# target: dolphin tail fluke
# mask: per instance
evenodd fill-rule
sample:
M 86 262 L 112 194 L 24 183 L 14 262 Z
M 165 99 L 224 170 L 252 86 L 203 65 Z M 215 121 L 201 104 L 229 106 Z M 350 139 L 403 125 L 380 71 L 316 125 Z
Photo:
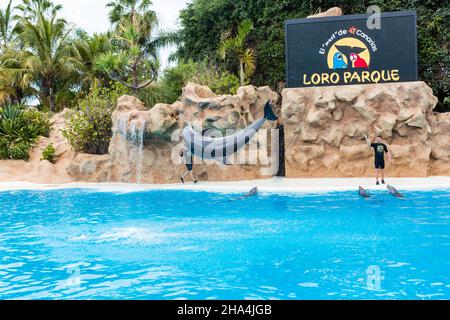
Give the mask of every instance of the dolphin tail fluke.
M 267 102 L 264 109 L 264 117 L 265 119 L 270 121 L 274 121 L 278 120 L 278 117 L 274 114 L 271 103 L 269 102 Z

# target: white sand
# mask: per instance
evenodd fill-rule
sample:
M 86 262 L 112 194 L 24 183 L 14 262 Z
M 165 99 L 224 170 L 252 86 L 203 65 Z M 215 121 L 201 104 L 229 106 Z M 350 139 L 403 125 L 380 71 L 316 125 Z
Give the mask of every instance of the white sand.
M 264 180 L 221 182 L 201 182 L 195 185 L 193 183 L 170 185 L 131 184 L 115 183 L 79 183 L 59 184 L 55 185 L 51 184 L 38 184 L 22 182 L 0 182 L 0 191 L 13 190 L 37 190 L 56 189 L 83 188 L 114 192 L 132 192 L 146 190 L 183 190 L 206 191 L 226 193 L 241 193 L 249 191 L 253 187 L 257 186 L 260 192 L 281 193 L 303 193 L 358 190 L 359 185 L 369 190 L 385 190 L 387 186 L 376 186 L 374 178 L 335 178 L 313 179 L 299 179 L 273 178 Z M 420 190 L 443 189 L 450 189 L 450 177 L 430 177 L 426 178 L 391 178 L 385 181 L 400 190 Z

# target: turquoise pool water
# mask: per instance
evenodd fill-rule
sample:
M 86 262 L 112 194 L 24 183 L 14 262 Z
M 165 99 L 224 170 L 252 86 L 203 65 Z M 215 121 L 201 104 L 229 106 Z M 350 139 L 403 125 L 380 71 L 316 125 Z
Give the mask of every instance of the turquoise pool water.
M 263 194 L 247 200 L 235 200 L 237 195 L 182 191 L 152 191 L 129 193 L 117 193 L 69 189 L 71 190 L 0 192 L 0 299 L 450 299 L 450 191 L 406 192 L 406 200 L 397 199 L 378 191 L 370 201 L 359 198 L 356 192 L 342 192 L 306 195 L 277 195 Z

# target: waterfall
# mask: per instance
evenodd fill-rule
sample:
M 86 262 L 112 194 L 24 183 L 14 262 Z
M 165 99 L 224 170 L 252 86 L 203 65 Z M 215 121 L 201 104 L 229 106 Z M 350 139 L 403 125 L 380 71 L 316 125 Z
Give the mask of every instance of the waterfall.
M 131 133 L 130 138 L 130 160 L 134 163 L 135 175 L 135 179 L 137 183 L 141 183 L 142 179 L 143 156 L 144 136 L 145 123 L 143 122 L 133 121 L 130 129 Z
M 145 124 L 143 121 L 135 120 L 130 120 L 130 113 L 126 113 L 118 116 L 113 135 L 113 139 L 115 140 L 115 144 L 111 151 L 113 161 L 117 164 L 119 176 L 117 180 L 120 182 L 131 182 L 142 183 L 143 156 Z

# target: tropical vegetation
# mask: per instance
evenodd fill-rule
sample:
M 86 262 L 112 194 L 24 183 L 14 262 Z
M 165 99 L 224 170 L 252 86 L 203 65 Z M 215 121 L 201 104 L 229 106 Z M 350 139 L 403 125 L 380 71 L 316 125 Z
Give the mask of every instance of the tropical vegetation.
M 9 159 L 20 160 L 28 160 L 30 148 L 34 145 L 40 136 L 48 136 L 50 132 L 50 123 L 48 118 L 45 114 L 33 109 L 24 109 L 23 106 L 17 105 L 5 105 L 0 110 L 0 159 L 9 160 Z
M 41 161 L 48 161 L 52 163 L 54 163 L 56 159 L 56 150 L 53 144 L 49 144 L 43 151 L 42 154 Z
M 78 106 L 70 111 L 68 116 L 63 134 L 75 151 L 92 154 L 106 154 L 108 151 L 109 143 L 112 136 L 112 128 L 111 115 L 116 105 L 117 99 L 126 92 L 126 88 L 119 83 L 108 88 L 104 88 L 100 89 L 95 85 L 89 94 L 79 102 Z
M 235 36 L 231 36 L 225 35 L 225 38 L 220 42 L 219 47 L 219 53 L 220 57 L 224 60 L 229 53 L 233 54 L 238 59 L 239 63 L 239 73 L 240 83 L 242 87 L 246 84 L 246 80 L 254 73 L 255 69 L 255 58 L 254 49 L 246 47 L 246 42 L 249 35 L 253 28 L 253 23 L 249 20 L 245 20 L 238 25 L 237 32 Z

